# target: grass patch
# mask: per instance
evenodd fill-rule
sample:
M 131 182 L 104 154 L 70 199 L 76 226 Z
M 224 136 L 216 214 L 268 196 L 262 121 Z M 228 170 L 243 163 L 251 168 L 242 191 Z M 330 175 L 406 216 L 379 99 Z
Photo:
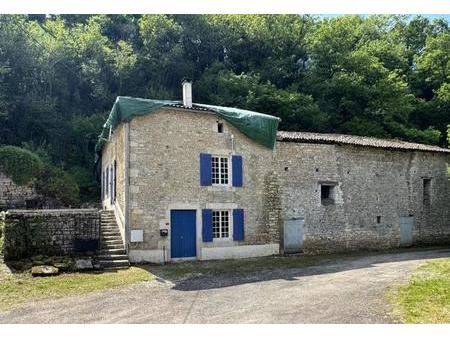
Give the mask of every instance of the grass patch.
M 138 267 L 131 267 L 130 269 L 104 272 L 76 273 L 63 274 L 58 276 L 52 277 L 33 278 L 29 273 L 17 273 L 11 274 L 3 272 L 0 268 L 0 310 L 6 310 L 18 305 L 28 302 L 45 299 L 85 294 L 91 292 L 123 286 L 138 282 L 150 280 L 155 277 L 145 269 Z
M 419 267 L 410 280 L 408 284 L 397 287 L 394 292 L 393 299 L 395 307 L 395 311 L 402 321 L 406 323 L 450 323 L 450 259 L 447 258 L 434 261 L 430 261 Z

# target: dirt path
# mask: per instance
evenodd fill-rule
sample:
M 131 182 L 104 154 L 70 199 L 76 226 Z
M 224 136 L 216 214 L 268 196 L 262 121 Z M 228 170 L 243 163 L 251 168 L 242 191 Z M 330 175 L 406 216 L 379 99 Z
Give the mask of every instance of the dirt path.
M 386 289 L 399 281 L 404 281 L 415 267 L 425 260 L 450 256 L 450 250 L 441 249 L 392 254 L 373 255 L 351 259 L 344 259 L 332 264 L 298 269 L 280 270 L 256 273 L 238 277 L 201 278 L 173 283 L 161 280 L 137 284 L 126 288 L 105 291 L 93 294 L 31 304 L 0 314 L 0 323 L 387 323 L 396 321 L 389 315 L 391 310 L 385 299 Z

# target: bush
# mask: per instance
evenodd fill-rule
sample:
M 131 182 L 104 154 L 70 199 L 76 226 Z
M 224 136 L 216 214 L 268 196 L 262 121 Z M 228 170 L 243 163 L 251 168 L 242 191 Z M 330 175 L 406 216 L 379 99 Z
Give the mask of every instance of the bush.
M 35 184 L 37 193 L 38 193 L 46 197 L 54 198 L 62 202 L 64 205 L 69 206 L 77 205 L 79 201 L 79 189 L 78 185 L 73 177 L 62 169 L 46 164 L 41 172 L 41 173 Z
M 13 146 L 0 146 L 0 170 L 13 180 L 16 185 L 23 185 L 33 183 L 37 193 L 41 195 L 45 198 L 52 198 L 57 200 L 67 206 L 77 205 L 79 201 L 79 187 L 74 177 L 62 169 L 58 168 L 47 162 L 45 164 L 41 158 L 29 150 Z
M 68 173 L 72 176 L 79 187 L 80 195 L 81 202 L 89 202 L 98 201 L 98 197 L 100 192 L 98 184 L 95 180 L 94 173 L 90 170 L 83 167 L 78 166 L 69 169 Z
M 37 216 L 31 218 L 27 217 L 23 217 L 19 220 L 15 222 L 5 221 L 3 232 L 4 232 L 4 252 L 3 252 L 5 260 L 17 260 L 41 254 L 52 255 L 56 253 L 56 247 L 52 245 L 52 239 L 43 229 L 43 225 L 46 220 L 42 217 Z
M 19 185 L 25 185 L 38 176 L 42 170 L 43 164 L 40 158 L 28 150 L 13 146 L 0 146 L 0 169 L 13 180 L 13 182 Z

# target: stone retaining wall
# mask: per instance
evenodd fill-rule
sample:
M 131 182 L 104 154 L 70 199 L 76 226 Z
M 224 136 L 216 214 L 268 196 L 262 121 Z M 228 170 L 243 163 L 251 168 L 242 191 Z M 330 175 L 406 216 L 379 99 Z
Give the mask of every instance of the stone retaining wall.
M 0 172 L 0 211 L 9 209 L 14 208 L 27 208 L 27 201 L 33 201 L 39 197 L 39 196 L 35 191 L 33 187 L 27 185 L 23 186 L 16 185 L 11 179 L 11 178 Z
M 100 212 L 96 209 L 56 209 L 54 210 L 9 210 L 6 215 L 4 234 L 4 253 L 5 259 L 19 259 L 29 257 L 35 255 L 59 255 L 74 254 L 86 252 L 94 252 L 99 248 L 100 234 Z

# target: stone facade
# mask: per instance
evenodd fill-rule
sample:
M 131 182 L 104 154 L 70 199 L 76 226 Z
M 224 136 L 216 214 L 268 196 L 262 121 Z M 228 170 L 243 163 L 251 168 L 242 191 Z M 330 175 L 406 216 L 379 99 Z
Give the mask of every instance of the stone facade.
M 54 255 L 75 254 L 84 252 L 97 250 L 100 238 L 100 214 L 98 210 L 94 209 L 57 209 L 53 210 L 10 210 L 6 213 L 4 235 L 4 253 L 5 259 L 19 259 L 35 255 Z
M 117 202 L 114 206 L 105 198 L 103 207 L 116 209 L 116 218 L 123 214 L 123 234 L 131 260 L 160 262 L 171 259 L 170 226 L 171 209 L 196 209 L 196 259 L 234 258 L 273 254 L 283 250 L 283 229 L 285 221 L 300 218 L 304 219 L 302 251 L 309 253 L 391 248 L 400 246 L 400 217 L 414 217 L 413 244 L 441 244 L 450 242 L 450 193 L 447 169 L 450 154 L 428 151 L 402 150 L 346 145 L 313 143 L 278 142 L 273 150 L 259 145 L 213 113 L 172 107 L 164 107 L 150 114 L 134 118 L 118 127 L 103 150 L 103 169 L 116 159 L 117 165 Z M 226 240 L 202 242 L 202 209 L 230 209 L 241 208 L 245 210 L 245 237 L 243 241 Z M 200 170 L 199 157 L 201 153 L 228 156 L 237 154 L 243 157 L 243 186 L 202 186 L 199 181 Z M 327 185 L 332 198 L 326 203 L 321 199 L 322 185 Z M 136 231 L 143 235 L 142 240 L 131 240 Z M 224 133 L 218 133 L 217 123 L 224 123 Z M 160 229 L 168 229 L 169 237 L 160 236 Z
M 401 151 L 343 145 L 277 142 L 277 171 L 280 175 L 282 208 L 283 219 L 301 218 L 305 219 L 304 228 L 304 252 L 325 252 L 391 248 L 400 246 L 400 217 L 414 217 L 413 244 L 443 244 L 450 243 L 450 192 L 447 171 L 448 155 L 430 152 Z M 323 205 L 321 199 L 321 182 L 334 182 L 334 203 L 330 205 Z M 431 179 L 431 202 L 427 210 L 424 209 L 423 179 Z
M 169 109 L 165 108 L 151 114 L 135 118 L 130 123 L 130 229 L 144 229 L 144 240 L 140 243 L 131 243 L 130 250 L 157 250 L 161 256 L 161 250 L 166 249 L 166 257 L 170 259 L 170 237 L 161 237 L 159 233 L 160 228 L 166 228 L 170 231 L 170 209 L 194 209 L 198 211 L 197 220 L 197 257 L 202 260 L 207 253 L 213 255 L 214 248 L 266 244 L 271 243 L 277 245 L 279 238 L 278 234 L 272 230 L 277 221 L 270 216 L 271 210 L 266 208 L 265 196 L 272 193 L 267 188 L 267 180 L 273 174 L 272 163 L 274 156 L 273 151 L 255 143 L 213 114 L 186 111 L 173 108 Z M 203 208 L 224 209 L 243 208 L 245 212 L 245 241 L 226 240 L 203 243 L 201 237 L 201 212 Z M 200 185 L 199 158 L 200 153 L 229 156 L 233 154 L 240 154 L 244 160 L 243 187 L 205 187 Z M 225 128 L 223 133 L 217 133 L 217 122 L 224 123 Z
M 27 203 L 32 203 L 40 197 L 35 191 L 33 187 L 29 185 L 20 186 L 14 183 L 11 178 L 0 172 L 0 211 L 9 209 L 14 208 L 24 208 L 28 207 Z
M 102 196 L 102 206 L 106 209 L 112 209 L 115 211 L 118 225 L 123 239 L 125 240 L 125 227 L 124 223 L 125 199 L 125 179 L 126 151 L 125 152 L 126 132 L 127 124 L 121 124 L 112 134 L 109 142 L 104 146 L 102 157 L 102 167 L 101 174 L 102 188 L 101 192 Z M 105 186 L 106 172 L 109 171 L 108 178 L 111 174 L 111 168 L 114 168 L 115 164 L 115 171 L 116 179 L 110 180 L 110 183 Z M 115 190 L 116 197 L 112 199 L 112 190 Z M 115 181 L 115 189 L 111 184 Z

